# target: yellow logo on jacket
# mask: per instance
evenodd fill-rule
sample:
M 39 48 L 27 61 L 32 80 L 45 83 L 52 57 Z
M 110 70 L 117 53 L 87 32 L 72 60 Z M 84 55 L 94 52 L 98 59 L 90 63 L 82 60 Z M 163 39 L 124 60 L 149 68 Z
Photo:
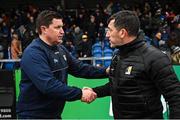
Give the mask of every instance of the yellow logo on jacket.
M 125 73 L 126 75 L 130 75 L 132 71 L 132 66 L 128 66 L 126 69 Z

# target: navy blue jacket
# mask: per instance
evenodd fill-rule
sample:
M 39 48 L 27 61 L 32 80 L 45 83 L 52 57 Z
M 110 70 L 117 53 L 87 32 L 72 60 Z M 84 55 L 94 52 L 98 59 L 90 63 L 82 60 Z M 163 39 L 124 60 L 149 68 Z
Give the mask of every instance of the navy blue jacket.
M 100 68 L 88 65 L 89 64 L 84 64 L 80 61 L 75 58 L 71 55 L 69 53 L 62 45 L 56 46 L 50 46 L 38 38 L 33 41 L 25 50 L 22 57 L 21 63 L 22 75 L 22 79 L 20 83 L 20 93 L 17 105 L 17 112 L 18 116 L 23 116 L 27 118 L 60 118 L 66 101 L 73 101 L 81 99 L 82 93 L 81 89 L 75 87 L 67 86 L 67 78 L 68 74 L 78 77 L 87 78 L 102 78 L 107 77 L 106 75 L 105 68 Z

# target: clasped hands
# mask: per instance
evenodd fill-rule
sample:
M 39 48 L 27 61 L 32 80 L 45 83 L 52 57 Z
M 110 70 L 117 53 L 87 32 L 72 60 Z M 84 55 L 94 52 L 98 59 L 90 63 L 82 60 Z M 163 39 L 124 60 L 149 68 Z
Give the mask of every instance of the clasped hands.
M 82 94 L 81 101 L 83 102 L 90 103 L 96 99 L 97 95 L 92 89 L 93 88 L 85 87 L 82 89 Z
M 82 95 L 81 100 L 82 102 L 91 103 L 92 102 L 96 99 L 97 95 L 93 90 L 93 89 L 88 87 L 84 87 L 82 90 Z M 109 66 L 106 70 L 106 74 L 109 75 L 110 69 L 110 68 Z

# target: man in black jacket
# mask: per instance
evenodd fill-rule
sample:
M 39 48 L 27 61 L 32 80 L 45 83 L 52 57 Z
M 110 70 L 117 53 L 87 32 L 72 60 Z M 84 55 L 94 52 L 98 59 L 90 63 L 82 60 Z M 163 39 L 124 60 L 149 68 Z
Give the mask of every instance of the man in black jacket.
M 149 47 L 145 44 L 144 40 L 138 37 L 138 32 L 140 28 L 140 23 L 138 18 L 134 12 L 130 11 L 120 11 L 110 17 L 108 26 L 108 30 L 106 35 L 109 39 L 111 46 L 116 48 L 119 50 L 113 55 L 112 62 L 110 68 L 109 82 L 106 85 L 94 88 L 93 89 L 97 94 L 98 97 L 110 96 L 112 97 L 112 101 L 114 118 L 117 119 L 121 118 L 126 119 L 134 118 L 143 119 L 163 118 L 162 110 L 163 110 L 162 104 L 160 98 L 162 93 L 169 105 L 170 114 L 170 118 L 180 118 L 180 84 L 167 55 L 163 53 L 159 50 L 151 46 Z

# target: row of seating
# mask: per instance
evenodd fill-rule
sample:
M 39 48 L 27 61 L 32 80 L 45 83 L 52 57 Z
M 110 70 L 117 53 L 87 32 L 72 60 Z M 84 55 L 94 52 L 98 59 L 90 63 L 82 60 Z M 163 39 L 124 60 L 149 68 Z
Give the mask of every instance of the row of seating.
M 101 58 L 102 57 L 112 57 L 113 53 L 113 51 L 109 46 L 109 42 L 107 41 L 106 41 L 102 42 L 103 43 L 99 42 L 95 43 L 92 47 L 92 53 L 93 57 Z M 108 67 L 110 65 L 111 61 L 112 60 L 96 60 L 95 63 L 97 65 L 101 65 L 102 67 L 102 65 L 106 67 Z

